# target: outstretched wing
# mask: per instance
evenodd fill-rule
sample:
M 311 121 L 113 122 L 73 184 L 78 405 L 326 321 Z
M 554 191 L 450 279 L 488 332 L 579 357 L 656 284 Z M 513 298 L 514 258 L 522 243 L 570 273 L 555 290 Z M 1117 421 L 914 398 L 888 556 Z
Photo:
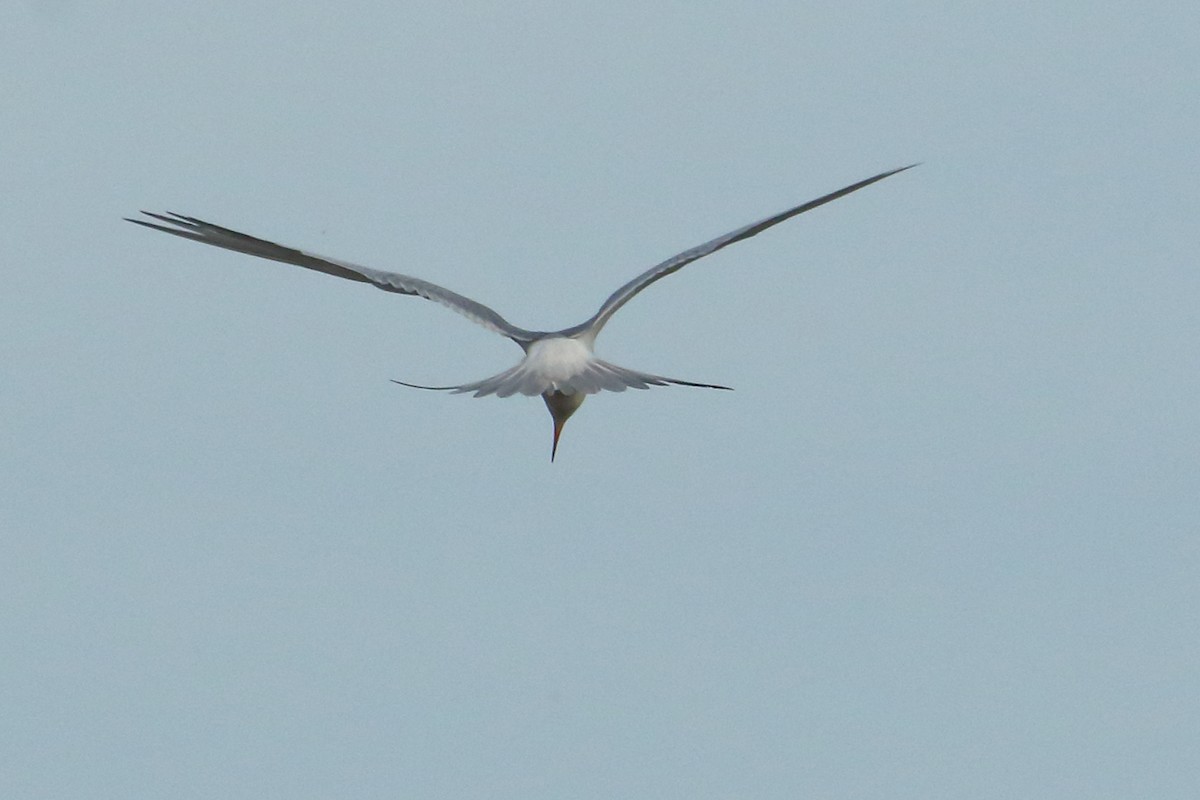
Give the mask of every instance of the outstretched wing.
M 636 295 L 653 283 L 694 261 L 711 254 L 729 245 L 751 237 L 783 221 L 837 199 L 917 165 L 911 165 L 881 173 L 770 217 L 735 230 L 705 243 L 679 253 L 643 273 L 619 288 L 604 302 L 598 312 L 586 322 L 563 333 L 573 336 L 588 331 L 593 338 L 617 310 Z
M 423 280 L 400 274 L 377 270 L 295 249 L 212 224 L 199 219 L 172 213 L 160 214 L 142 211 L 142 213 L 158 222 L 126 218 L 129 222 L 184 238 L 246 254 L 302 267 L 338 277 L 372 284 L 383 290 L 400 294 L 417 296 L 436 302 L 453 310 L 486 328 L 522 344 L 534 341 L 539 334 L 512 325 L 491 308 L 444 288 Z

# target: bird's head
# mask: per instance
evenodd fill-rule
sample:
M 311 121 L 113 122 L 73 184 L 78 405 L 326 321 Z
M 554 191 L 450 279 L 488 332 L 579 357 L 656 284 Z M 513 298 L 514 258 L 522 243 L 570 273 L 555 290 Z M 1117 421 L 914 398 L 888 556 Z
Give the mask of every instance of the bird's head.
M 553 462 L 556 454 L 558 442 L 563 427 L 572 414 L 581 406 L 586 396 L 583 392 L 578 392 L 567 394 L 555 390 L 543 393 L 542 397 L 553 419 L 554 428 L 551 460 Z

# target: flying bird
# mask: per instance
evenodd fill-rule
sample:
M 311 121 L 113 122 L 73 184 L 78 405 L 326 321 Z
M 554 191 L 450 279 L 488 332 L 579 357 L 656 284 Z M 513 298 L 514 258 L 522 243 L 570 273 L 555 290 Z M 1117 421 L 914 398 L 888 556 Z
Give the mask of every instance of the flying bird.
M 516 366 L 480 381 L 453 386 L 429 386 L 393 381 L 406 387 L 486 396 L 541 395 L 553 419 L 552 462 L 555 457 L 563 426 L 588 395 L 604 390 L 620 392 L 628 388 L 646 389 L 652 386 L 678 385 L 714 389 L 730 389 L 725 386 L 681 380 L 624 368 L 598 358 L 594 352 L 595 339 L 614 313 L 648 286 L 689 264 L 734 243 L 747 239 L 781 222 L 849 194 L 917 165 L 913 164 L 876 175 L 754 223 L 742 227 L 670 257 L 624 284 L 609 296 L 594 315 L 582 323 L 557 331 L 531 331 L 511 324 L 491 308 L 435 284 L 406 275 L 382 271 L 284 246 L 182 214 L 140 212 L 151 220 L 125 218 L 129 222 L 210 245 L 366 283 L 397 294 L 418 296 L 441 304 L 519 345 L 526 354 Z

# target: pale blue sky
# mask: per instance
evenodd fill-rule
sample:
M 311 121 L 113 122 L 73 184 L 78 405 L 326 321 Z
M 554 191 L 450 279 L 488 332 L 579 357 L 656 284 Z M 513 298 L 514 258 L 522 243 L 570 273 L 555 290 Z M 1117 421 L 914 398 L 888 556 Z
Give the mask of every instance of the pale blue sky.
M 0 215 L 6 234 L 0 249 L 0 796 L 27 798 L 1194 798 L 1200 740 L 1200 396 L 1197 240 L 1199 13 L 1194 3 L 539 3 L 15 2 L 0 4 Z M 618 285 L 672 252 L 874 173 L 914 161 L 923 165 L 694 264 L 639 295 L 603 331 L 599 353 L 627 367 L 737 387 L 732 393 L 675 388 L 593 397 L 571 421 L 551 466 L 549 417 L 539 399 L 479 400 L 401 389 L 390 378 L 440 384 L 479 379 L 515 363 L 519 349 L 433 304 L 155 234 L 119 221 L 140 209 L 181 211 L 307 249 L 427 278 L 490 304 L 517 325 L 548 329 L 582 321 Z

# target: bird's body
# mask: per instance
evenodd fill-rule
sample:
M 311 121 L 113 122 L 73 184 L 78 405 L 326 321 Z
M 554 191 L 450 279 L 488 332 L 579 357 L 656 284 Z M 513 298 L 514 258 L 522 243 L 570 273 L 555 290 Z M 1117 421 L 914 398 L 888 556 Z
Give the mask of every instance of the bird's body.
M 673 379 L 620 367 L 598 358 L 594 352 L 595 338 L 614 313 L 647 286 L 687 265 L 730 244 L 746 239 L 783 221 L 907 169 L 912 165 L 879 174 L 758 222 L 743 227 L 671 257 L 623 285 L 607 299 L 593 317 L 580 324 L 555 332 L 532 331 L 514 326 L 490 308 L 437 285 L 402 274 L 385 272 L 287 247 L 183 215 L 142 212 L 158 222 L 128 219 L 136 224 L 215 246 L 311 269 L 347 279 L 370 283 L 389 292 L 419 296 L 440 303 L 477 323 L 516 342 L 526 353 L 516 366 L 481 381 L 454 386 L 434 387 L 394 381 L 405 386 L 481 396 L 541 395 L 554 420 L 553 460 L 563 425 L 589 394 L 671 384 L 716 389 L 729 387 Z
M 535 383 L 546 387 L 552 391 L 570 390 L 574 378 L 584 372 L 594 358 L 591 348 L 578 338 L 557 336 L 549 336 L 531 343 L 521 364 L 535 379 Z

